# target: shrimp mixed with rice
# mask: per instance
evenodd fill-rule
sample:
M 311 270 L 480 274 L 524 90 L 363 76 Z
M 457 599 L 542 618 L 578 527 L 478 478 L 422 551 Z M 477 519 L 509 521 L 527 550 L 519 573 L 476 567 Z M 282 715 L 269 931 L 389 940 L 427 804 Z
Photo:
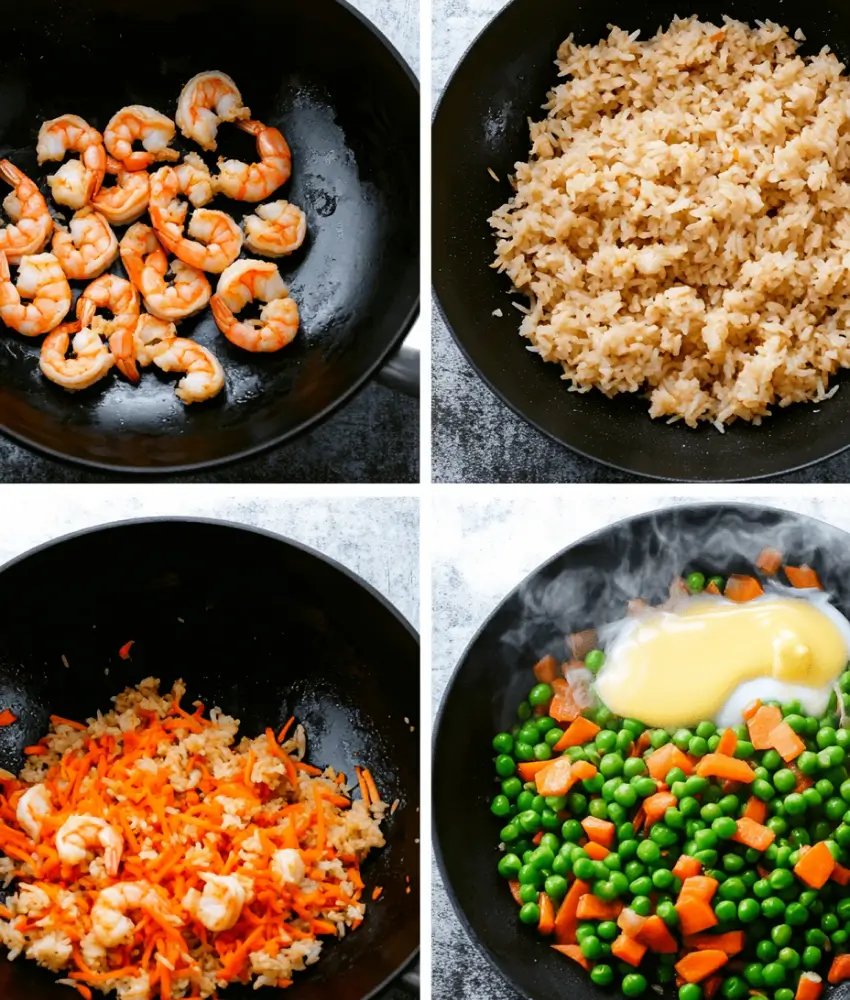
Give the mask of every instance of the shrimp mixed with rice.
M 8 892 L 0 908 L 0 939 L 11 960 L 23 955 L 60 976 L 59 983 L 75 988 L 84 999 L 114 992 L 120 1000 L 202 1000 L 235 982 L 283 988 L 291 985 L 293 975 L 319 959 L 324 939 L 343 936 L 362 922 L 365 912 L 360 865 L 371 849 L 385 845 L 380 826 L 387 809 L 368 771 L 358 772 L 360 796 L 354 799 L 343 775 L 305 763 L 305 731 L 291 719 L 281 732 L 237 739 L 239 720 L 197 702 L 184 710 L 185 684 L 178 680 L 169 694 L 159 694 L 160 681 L 150 677 L 115 698 L 113 709 L 82 724 L 53 715 L 49 735 L 27 750 L 27 762 L 18 778 L 0 770 L 0 873 Z

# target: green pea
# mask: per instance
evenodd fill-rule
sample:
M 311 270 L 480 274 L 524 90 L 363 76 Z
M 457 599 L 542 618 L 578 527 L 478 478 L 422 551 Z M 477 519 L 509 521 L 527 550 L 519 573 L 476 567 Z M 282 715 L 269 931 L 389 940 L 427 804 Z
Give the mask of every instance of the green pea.
M 743 923 L 751 923 L 758 919 L 761 914 L 761 909 L 758 902 L 754 899 L 749 898 L 745 898 L 738 903 L 737 914 L 739 920 Z
M 508 853 L 501 858 L 498 863 L 498 870 L 499 874 L 506 878 L 515 879 L 522 867 L 521 859 L 514 854 Z
M 551 759 L 553 756 L 553 751 L 551 747 L 543 741 L 534 745 L 533 750 L 533 758 L 538 761 L 543 761 Z
M 491 812 L 498 817 L 505 817 L 509 815 L 511 811 L 511 807 L 510 802 L 506 796 L 500 793 L 499 795 L 495 796 L 491 804 Z
M 816 735 L 816 741 L 817 745 L 820 749 L 824 749 L 830 746 L 837 744 L 837 735 L 834 728 L 827 726 L 820 729 Z
M 791 927 L 785 923 L 772 926 L 770 934 L 771 939 L 776 946 L 781 949 L 789 945 L 792 939 L 793 931 Z
M 631 909 L 640 916 L 649 916 L 652 911 L 652 903 L 650 899 L 647 895 L 640 894 L 634 896 L 630 905 Z
M 706 588 L 706 579 L 705 575 L 699 572 L 695 572 L 688 574 L 685 578 L 685 583 L 688 589 L 693 594 L 700 593 Z
M 777 962 L 771 962 L 763 967 L 763 975 L 765 986 L 773 988 L 780 987 L 785 980 L 786 972 L 784 966 Z
M 521 762 L 527 762 L 533 760 L 533 745 L 522 741 L 518 741 L 515 746 L 514 750 L 514 754 L 517 760 Z
M 581 858 L 573 862 L 573 872 L 577 878 L 586 881 L 592 879 L 595 874 L 595 863 L 588 858 Z
M 646 991 L 648 983 L 645 977 L 638 973 L 628 973 L 623 978 L 621 988 L 624 995 L 628 997 L 633 997 L 641 995 Z
M 634 860 L 628 862 L 624 868 L 624 872 L 631 882 L 632 881 L 642 876 L 646 873 L 646 868 L 640 861 Z
M 807 945 L 803 951 L 801 958 L 801 963 L 804 969 L 813 970 L 817 968 L 822 959 L 822 952 L 820 948 L 812 945 Z
M 752 794 L 761 800 L 767 802 L 771 800 L 776 793 L 772 785 L 767 781 L 763 779 L 756 779 L 751 786 Z
M 669 742 L 670 742 L 670 736 L 664 729 L 654 729 L 650 735 L 650 745 L 654 750 L 659 748 Z
M 616 748 L 622 755 L 627 756 L 630 752 L 633 742 L 633 736 L 628 730 L 622 729 L 617 735 Z
M 636 804 L 638 796 L 637 792 L 633 786 L 626 783 L 622 783 L 614 790 L 614 801 L 625 808 L 631 808 Z
M 797 848 L 811 843 L 811 837 L 808 832 L 804 827 L 797 827 L 790 831 L 789 842 L 792 847 Z M 811 789 L 806 790 L 811 792 Z
M 827 934 L 832 934 L 839 929 L 838 917 L 832 913 L 825 913 L 821 919 L 821 930 Z
M 774 771 L 781 767 L 783 762 L 781 757 L 777 751 L 773 749 L 769 749 L 763 753 L 761 761 L 762 766 L 771 771 Z
M 653 794 L 657 791 L 657 786 L 655 780 L 650 777 L 643 776 L 633 779 L 633 785 L 639 797 L 645 798 Z
M 517 826 L 512 823 L 508 823 L 500 832 L 500 839 L 502 842 L 507 844 L 517 840 L 520 836 L 520 832 Z
M 806 923 L 809 917 L 809 913 L 805 906 L 798 902 L 792 902 L 787 905 L 785 913 L 785 919 L 787 923 L 793 926 L 798 926 Z
M 679 988 L 678 995 L 679 1000 L 702 1000 L 702 988 L 697 984 L 684 984 Z
M 778 892 L 790 888 L 794 883 L 794 876 L 789 870 L 782 868 L 775 868 L 768 876 L 768 881 L 772 889 Z
M 510 754 L 513 749 L 514 743 L 514 739 L 509 732 L 503 732 L 496 735 L 492 742 L 493 749 L 499 754 Z
M 783 768 L 774 772 L 773 779 L 774 785 L 779 792 L 786 794 L 794 790 L 796 786 L 797 780 L 796 775 L 789 768 Z
M 519 888 L 519 895 L 521 904 L 532 903 L 538 902 L 539 896 L 539 889 L 536 885 L 529 883 L 525 884 L 521 884 Z
M 651 880 L 648 876 L 640 876 L 632 881 L 629 886 L 629 890 L 637 897 L 644 896 L 648 896 L 653 890 L 653 884 Z
M 745 740 L 738 739 L 734 755 L 737 759 L 746 759 L 750 757 L 754 754 L 754 747 L 751 741 L 744 739 Z
M 647 766 L 642 757 L 631 757 L 624 761 L 622 772 L 623 776 L 628 780 L 647 773 Z
M 747 892 L 746 887 L 741 879 L 737 877 L 730 877 L 718 887 L 718 894 L 721 899 L 740 901 L 746 896 Z
M 794 948 L 787 946 L 780 949 L 778 957 L 779 962 L 787 969 L 796 969 L 800 964 L 800 957 L 798 953 Z
M 772 891 L 766 878 L 757 880 L 753 885 L 752 888 L 753 895 L 757 898 L 763 900 L 769 897 Z
M 718 856 L 718 852 L 713 849 L 697 850 L 693 856 L 705 867 L 711 867 L 716 864 Z
M 598 649 L 590 650 L 585 659 L 585 667 L 593 673 L 597 673 L 601 668 L 605 661 L 605 655 L 603 651 Z
M 672 901 L 665 900 L 657 903 L 656 908 L 656 914 L 668 927 L 674 927 L 678 925 L 679 921 L 679 916 Z
M 722 990 L 723 996 L 731 1000 L 739 1000 L 748 995 L 749 990 L 748 985 L 744 979 L 738 976 L 733 975 L 724 980 Z
M 567 797 L 567 806 L 570 813 L 575 817 L 583 816 L 587 812 L 588 806 L 588 800 L 586 796 L 578 792 L 570 792 Z M 604 815 L 596 818 L 605 818 Z M 601 801 L 599 800 L 592 800 L 595 802 Z
M 721 816 L 713 821 L 711 828 L 714 833 L 719 837 L 723 839 L 730 839 L 737 834 L 737 826 L 735 820 L 729 816 Z
M 820 767 L 816 753 L 807 750 L 802 752 L 795 762 L 798 769 L 803 774 L 807 776 L 812 776 L 816 774 Z
M 773 996 L 773 1000 L 794 1000 L 795 994 L 793 990 L 789 988 L 782 987 L 775 990 Z
M 532 835 L 536 834 L 540 828 L 540 817 L 538 813 L 532 809 L 520 813 L 516 818 L 516 822 L 522 832 Z
M 528 699 L 529 704 L 533 707 L 543 706 L 548 704 L 552 699 L 554 695 L 552 687 L 548 684 L 544 683 L 540 683 L 533 687 L 529 694 Z
M 682 728 L 675 731 L 672 737 L 672 741 L 682 752 L 687 751 L 690 740 L 693 736 L 693 734 L 688 728 Z M 667 783 L 669 784 L 673 783 L 668 778 Z M 684 778 L 684 771 L 682 775 Z
M 604 987 L 609 986 L 613 981 L 614 977 L 614 973 L 610 965 L 603 963 L 598 963 L 590 970 L 590 978 L 596 985 Z
M 707 739 L 699 736 L 693 736 L 688 744 L 688 752 L 694 756 L 704 756 L 708 751 Z
M 618 753 L 606 753 L 602 758 L 598 770 L 605 778 L 610 778 L 621 774 L 623 769 L 623 757 Z
M 778 950 L 771 940 L 767 939 L 761 939 L 756 946 L 756 953 L 759 960 L 764 963 L 768 963 L 774 960 L 778 954 Z
M 842 819 L 846 808 L 846 804 L 844 799 L 836 796 L 827 800 L 824 804 L 823 808 L 825 817 L 832 822 L 837 822 Z
M 708 802 L 701 808 L 701 817 L 705 822 L 710 823 L 723 815 L 722 810 L 716 802 Z
M 556 727 L 546 732 L 544 740 L 550 747 L 554 748 L 563 736 L 565 731 Z
M 519 918 L 522 923 L 529 925 L 535 925 L 539 923 L 540 917 L 540 911 L 537 903 L 529 902 L 522 906 L 519 912 Z
M 519 778 L 515 776 L 502 780 L 501 787 L 502 792 L 507 798 L 512 799 L 518 798 L 522 790 L 522 784 Z
M 722 923 L 727 923 L 736 919 L 737 915 L 737 903 L 729 899 L 722 899 L 715 905 L 715 913 L 718 920 Z
M 663 890 L 669 889 L 673 884 L 675 877 L 669 869 L 659 868 L 654 871 L 651 877 L 653 885 L 656 889 Z
M 762 913 L 767 919 L 772 920 L 777 918 L 783 915 L 786 907 L 785 901 L 776 896 L 770 896 L 762 900 L 761 907 Z
M 697 830 L 694 835 L 693 839 L 698 851 L 714 848 L 717 842 L 717 834 L 713 829 L 707 829 Z
M 644 840 L 638 845 L 637 856 L 643 863 L 656 863 L 660 857 L 661 852 L 659 846 L 651 840 Z
M 758 989 L 764 986 L 764 982 L 762 966 L 761 963 L 753 962 L 746 965 L 743 970 L 743 976 L 752 988 Z
M 784 806 L 787 814 L 792 816 L 801 815 L 805 810 L 806 804 L 801 794 L 794 792 L 786 796 L 784 800 Z
M 610 941 L 615 939 L 619 934 L 619 929 L 614 921 L 601 921 L 597 927 L 597 935 L 601 940 Z

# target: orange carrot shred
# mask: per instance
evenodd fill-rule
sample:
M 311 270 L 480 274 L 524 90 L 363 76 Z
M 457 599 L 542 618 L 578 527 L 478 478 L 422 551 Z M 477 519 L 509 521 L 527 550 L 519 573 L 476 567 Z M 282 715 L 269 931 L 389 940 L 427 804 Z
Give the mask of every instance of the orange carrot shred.
M 130 640 L 120 647 L 119 651 L 119 655 L 121 659 L 126 660 L 130 659 L 130 655 L 132 647 L 136 640 Z

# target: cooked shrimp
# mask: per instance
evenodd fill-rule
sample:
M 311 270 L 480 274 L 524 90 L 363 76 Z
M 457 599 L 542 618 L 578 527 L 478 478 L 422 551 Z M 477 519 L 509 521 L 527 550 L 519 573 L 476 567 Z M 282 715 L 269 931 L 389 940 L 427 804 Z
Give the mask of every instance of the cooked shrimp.
M 46 246 L 53 229 L 53 221 L 45 199 L 34 182 L 8 160 L 0 160 L 0 175 L 13 189 L 3 201 L 3 207 L 12 224 L 0 230 L 0 250 L 5 251 L 9 263 L 17 263 L 21 256 L 38 253 Z
M 26 336 L 38 336 L 51 330 L 60 324 L 71 307 L 72 295 L 67 278 L 57 258 L 50 253 L 23 256 L 19 260 L 17 282 L 12 281 L 8 262 L 4 253 L 0 252 L 0 317 L 6 325 Z M 30 299 L 27 304 L 21 299 Z
M 103 273 L 117 258 L 119 251 L 118 241 L 108 222 L 100 213 L 88 206 L 75 213 L 69 224 L 69 231 L 58 227 L 53 240 L 52 249 L 68 279 L 84 280 L 91 279 Z
M 137 363 L 142 367 L 146 367 L 152 363 L 157 355 L 165 349 L 169 342 L 177 338 L 177 330 L 175 324 L 158 318 L 149 313 L 142 313 L 138 320 L 134 334 Z
M 150 313 L 162 320 L 178 321 L 199 312 L 208 304 L 212 288 L 203 272 L 177 259 L 171 262 L 170 269 L 167 256 L 159 241 L 153 228 L 142 223 L 135 223 L 125 234 L 121 241 L 120 250 L 123 263 L 131 280 L 142 296 L 146 307 Z M 169 283 L 168 279 L 169 269 L 174 279 Z
M 51 381 L 70 391 L 78 391 L 89 387 L 104 377 L 114 365 L 114 359 L 108 347 L 97 333 L 88 327 L 84 329 L 80 320 L 63 323 L 49 334 L 42 344 L 39 363 L 42 373 Z M 74 357 L 68 357 L 69 347 Z
M 121 162 L 111 157 L 106 158 L 106 174 L 117 178 L 117 184 L 107 187 L 102 187 L 89 203 L 105 217 L 110 224 L 115 225 L 129 224 L 141 216 L 147 209 L 150 191 L 150 181 L 148 173 L 143 170 L 128 172 Z
M 290 297 L 276 265 L 270 262 L 249 259 L 238 261 L 227 268 L 219 280 L 216 293 L 211 300 L 212 311 L 219 329 L 233 344 L 253 352 L 269 352 L 279 350 L 291 343 L 298 331 L 300 320 L 298 306 Z M 235 315 L 256 298 L 265 303 L 259 318 L 240 322 Z
M 152 885 L 144 881 L 118 883 L 103 890 L 99 893 L 91 911 L 92 933 L 97 942 L 105 948 L 115 948 L 131 941 L 137 926 L 127 915 L 128 911 L 143 908 L 157 912 L 158 916 L 175 927 L 180 927 L 184 923 L 176 915 L 166 912 L 161 899 Z
M 215 196 L 213 181 L 208 167 L 197 153 L 189 153 L 184 156 L 183 161 L 174 168 L 177 174 L 180 192 L 186 196 L 195 208 L 206 206 Z
M 176 122 L 183 135 L 195 141 L 204 149 L 215 150 L 218 125 L 223 121 L 231 121 L 250 118 L 250 109 L 243 105 L 241 95 L 234 81 L 227 75 L 219 71 L 208 71 L 195 75 L 184 87 L 179 98 L 176 116 Z
M 259 205 L 253 215 L 246 216 L 243 221 L 246 234 L 245 244 L 249 249 L 264 256 L 275 257 L 287 255 L 300 248 L 306 237 L 306 216 L 302 210 L 284 200 Z
M 57 853 L 63 864 L 74 866 L 82 864 L 89 857 L 90 849 L 98 846 L 103 848 L 106 871 L 113 878 L 118 872 L 124 847 L 123 837 L 117 830 L 102 818 L 85 815 L 70 816 L 56 834 L 55 844 Z
M 171 119 L 150 107 L 141 105 L 131 105 L 121 109 L 112 116 L 104 132 L 104 144 L 108 153 L 122 164 L 127 171 L 145 170 L 156 161 L 175 161 L 179 159 L 179 151 L 168 148 L 175 135 L 175 124 Z M 141 141 L 144 151 L 133 149 L 133 143 Z
M 256 137 L 260 163 L 247 164 L 238 160 L 218 160 L 219 173 L 215 178 L 216 190 L 230 198 L 252 202 L 263 201 L 290 178 L 292 166 L 292 157 L 290 148 L 283 135 L 278 129 L 265 126 L 261 121 L 249 120 L 237 122 L 238 127 Z
M 76 314 L 84 327 L 91 327 L 95 333 L 108 339 L 109 347 L 118 369 L 132 382 L 139 382 L 139 375 L 136 362 L 134 333 L 140 312 L 139 296 L 133 284 L 125 279 L 111 274 L 104 274 L 89 285 L 77 301 Z M 109 320 L 95 316 L 96 309 L 105 309 L 113 312 L 113 318 Z
M 106 166 L 106 155 L 101 134 L 78 116 L 67 114 L 43 123 L 39 132 L 37 144 L 37 153 L 39 166 L 47 161 L 62 161 L 68 152 L 78 152 L 81 159 L 66 161 L 48 181 L 55 201 L 75 209 L 81 209 L 99 190 L 104 178 Z
M 220 933 L 231 929 L 238 921 L 244 906 L 254 896 L 251 880 L 243 876 L 223 875 L 201 872 L 198 876 L 206 883 L 202 893 L 192 888 L 184 897 L 183 906 L 197 920 L 214 933 Z
M 36 844 L 41 839 L 42 825 L 43 821 L 53 814 L 53 807 L 50 792 L 46 786 L 40 783 L 29 787 L 19 799 L 16 810 L 16 820 Z
M 271 855 L 270 869 L 282 882 L 298 884 L 303 880 L 306 872 L 306 866 L 300 851 L 292 848 L 277 850 Z
M 187 230 L 184 234 L 188 205 L 180 199 L 183 181 L 178 171 L 170 167 L 162 167 L 151 176 L 150 216 L 159 239 L 170 252 L 191 266 L 204 271 L 220 273 L 237 258 L 241 250 L 243 234 L 233 219 L 221 211 L 198 208 L 193 214 Z
M 190 339 L 176 338 L 154 352 L 153 362 L 162 370 L 168 372 L 185 372 L 186 376 L 177 383 L 175 394 L 186 404 L 205 401 L 217 395 L 224 386 L 225 378 L 222 366 L 213 354 L 206 348 Z

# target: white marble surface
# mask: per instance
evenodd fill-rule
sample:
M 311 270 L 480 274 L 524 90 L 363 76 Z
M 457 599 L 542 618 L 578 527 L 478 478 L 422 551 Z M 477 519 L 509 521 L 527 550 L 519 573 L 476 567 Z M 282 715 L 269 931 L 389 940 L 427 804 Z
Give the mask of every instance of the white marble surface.
M 335 498 L 308 496 L 283 487 L 219 488 L 157 484 L 149 486 L 46 486 L 0 485 L 0 564 L 56 536 L 94 525 L 134 518 L 154 516 L 198 516 L 227 520 L 264 528 L 306 544 L 347 566 L 378 590 L 418 629 L 419 615 L 419 506 L 416 498 Z
M 844 491 L 828 488 L 799 490 L 727 489 L 708 487 L 692 492 L 686 488 L 662 491 L 652 487 L 613 490 L 589 487 L 504 493 L 499 499 L 471 501 L 469 493 L 443 486 L 433 492 L 434 523 L 440 526 L 431 541 L 433 572 L 433 626 L 432 693 L 435 712 L 451 674 L 469 641 L 494 608 L 523 578 L 545 560 L 583 536 L 618 520 L 675 503 L 713 500 L 744 501 L 792 510 L 817 517 L 850 532 L 850 512 Z M 437 1000 L 517 1000 L 518 996 L 499 976 L 470 943 L 455 916 L 434 866 L 432 892 L 433 997 Z
M 420 0 L 347 0 L 350 4 L 362 13 L 380 29 L 399 51 L 417 75 L 420 75 Z

